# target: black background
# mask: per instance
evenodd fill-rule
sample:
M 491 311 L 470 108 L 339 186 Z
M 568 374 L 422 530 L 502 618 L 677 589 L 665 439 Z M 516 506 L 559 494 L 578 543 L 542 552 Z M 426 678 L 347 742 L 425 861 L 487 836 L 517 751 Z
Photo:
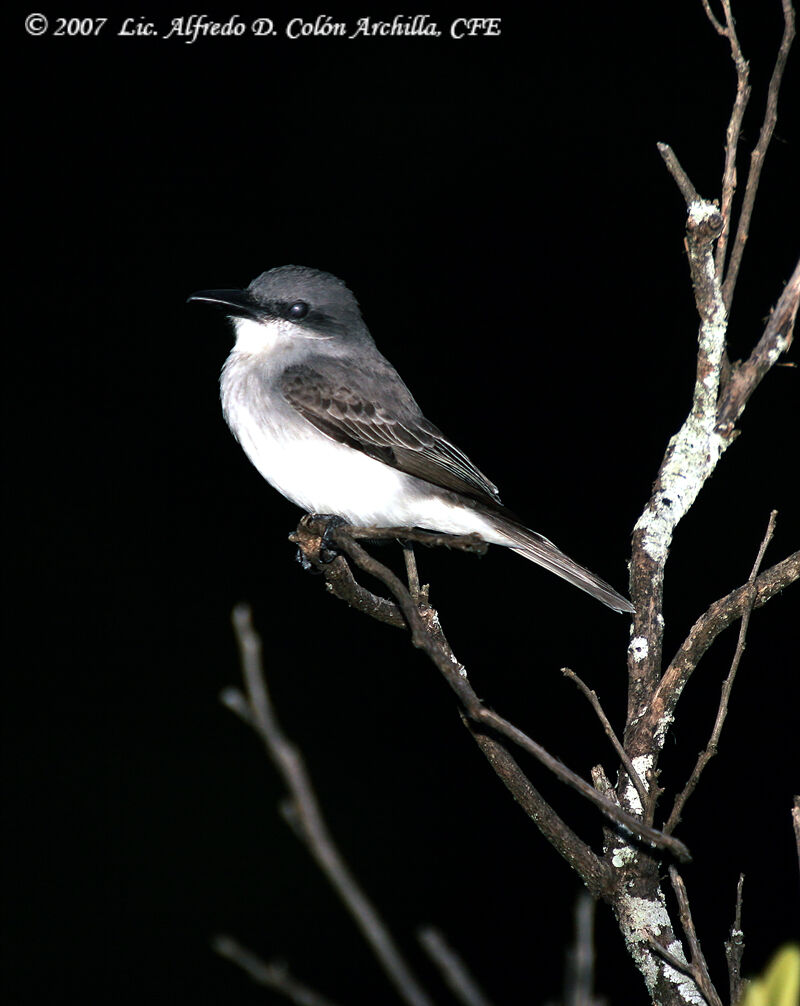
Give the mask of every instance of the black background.
M 338 843 L 439 1001 L 449 1001 L 414 943 L 416 925 L 440 925 L 497 1004 L 558 997 L 577 882 L 499 785 L 463 728 L 447 688 L 401 633 L 357 617 L 298 567 L 286 538 L 300 514 L 259 479 L 219 416 L 216 379 L 231 340 L 223 319 L 183 303 L 194 289 L 244 285 L 265 268 L 292 262 L 333 271 L 356 292 L 371 330 L 429 415 L 500 485 L 505 502 L 567 551 L 622 589 L 628 540 L 668 439 L 686 415 L 693 381 L 696 321 L 682 242 L 684 205 L 654 146 L 669 141 L 704 196 L 717 196 L 733 77 L 727 51 L 696 3 L 642 14 L 641 4 L 579 4 L 524 16 L 502 9 L 502 37 L 450 40 L 449 22 L 473 9 L 440 14 L 441 39 L 121 39 L 116 14 L 98 38 L 27 37 L 21 14 L 6 32 L 18 62 L 12 89 L 12 159 L 19 175 L 8 196 L 23 223 L 8 249 L 18 269 L 4 299 L 20 313 L 5 335 L 11 555 L 4 740 L 8 807 L 6 985 L 14 1002 L 273 1002 L 208 948 L 212 934 L 226 931 L 343 1004 L 396 1001 L 353 926 L 276 811 L 283 789 L 255 740 L 216 696 L 240 677 L 228 616 L 235 601 L 249 599 L 265 643 L 268 678 L 285 728 L 303 749 Z M 746 970 L 757 970 L 797 926 L 790 799 L 796 785 L 797 599 L 791 591 L 755 615 L 721 746 L 678 830 L 696 857 L 684 872 L 711 967 L 726 988 L 721 945 L 731 921 L 737 872 L 745 871 Z M 483 559 L 427 550 L 418 558 L 450 639 L 482 696 L 581 773 L 615 760 L 586 702 L 558 672 L 568 664 L 596 689 L 618 727 L 624 711 L 627 620 L 510 553 L 495 548 Z M 781 512 L 767 564 L 796 548 L 796 372 L 783 366 L 770 374 L 743 415 L 742 432 L 678 531 L 668 570 L 665 607 L 669 653 L 708 604 L 746 579 L 772 507 Z M 731 323 L 732 356 L 747 354 L 796 257 L 797 61 L 787 72 L 781 118 L 766 166 Z M 681 786 L 709 732 L 736 637 L 722 637 L 684 693 L 663 760 L 665 786 Z M 782 25 L 779 3 L 741 5 L 739 28 L 755 86 L 744 142 L 754 143 Z M 645 1000 L 606 908 L 598 910 L 598 990 L 616 1004 Z M 600 819 L 532 763 L 531 776 L 580 832 L 598 843 Z M 164 34 L 180 9 L 150 16 Z

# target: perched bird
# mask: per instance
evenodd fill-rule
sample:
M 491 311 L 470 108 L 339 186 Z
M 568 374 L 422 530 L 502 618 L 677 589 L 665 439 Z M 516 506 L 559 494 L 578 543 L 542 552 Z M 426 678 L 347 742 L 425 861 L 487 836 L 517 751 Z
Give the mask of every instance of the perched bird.
M 362 317 L 355 297 L 341 280 L 325 272 L 291 265 L 265 271 L 244 290 L 208 290 L 195 293 L 188 299 L 219 306 L 232 318 L 237 340 L 221 371 L 221 395 L 224 417 L 238 441 L 261 475 L 283 495 L 310 513 L 337 515 L 355 525 L 404 526 L 456 534 L 476 533 L 489 543 L 506 546 L 584 590 L 617 611 L 633 612 L 631 603 L 602 580 L 567 556 L 547 539 L 524 526 L 502 506 L 497 488 L 423 413 L 392 365 L 379 353 Z

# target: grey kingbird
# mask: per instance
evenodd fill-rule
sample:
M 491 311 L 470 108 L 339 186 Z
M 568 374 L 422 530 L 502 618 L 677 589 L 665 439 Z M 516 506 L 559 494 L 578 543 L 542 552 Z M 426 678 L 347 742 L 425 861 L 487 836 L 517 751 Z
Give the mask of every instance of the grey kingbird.
M 437 427 L 427 420 L 392 365 L 379 353 L 362 317 L 355 297 L 342 281 L 326 272 L 290 265 L 265 271 L 244 290 L 210 290 L 194 293 L 189 299 L 222 307 L 233 321 L 237 341 L 223 366 L 220 383 L 223 413 L 232 432 L 259 473 L 284 496 L 308 512 L 338 516 L 355 525 L 402 526 L 455 534 L 476 533 L 489 543 L 503 545 L 546 568 L 619 611 L 633 612 L 632 604 L 602 580 L 567 556 L 547 539 L 523 526 L 501 503 L 497 487 Z

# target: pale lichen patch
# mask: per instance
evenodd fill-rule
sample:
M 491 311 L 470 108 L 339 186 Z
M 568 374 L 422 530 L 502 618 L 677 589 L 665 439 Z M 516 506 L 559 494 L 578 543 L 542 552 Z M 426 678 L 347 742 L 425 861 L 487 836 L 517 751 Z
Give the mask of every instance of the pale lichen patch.
M 673 713 L 664 713 L 657 722 L 653 736 L 659 750 L 663 749 L 664 744 L 668 730 L 674 719 Z
M 664 933 L 673 933 L 672 927 L 665 903 L 663 893 L 659 888 L 654 899 L 650 900 L 632 896 L 623 897 L 620 907 L 620 920 L 628 949 L 640 970 L 650 991 L 655 991 L 660 975 L 676 986 L 683 1001 L 691 1006 L 704 1006 L 705 1002 L 692 980 L 661 959 L 649 945 L 648 934 L 657 937 Z M 679 962 L 687 960 L 679 941 L 672 939 L 666 947 Z
M 638 663 L 645 659 L 649 651 L 648 642 L 646 638 L 641 636 L 637 636 L 631 640 L 628 650 L 632 657 L 634 662 Z
M 688 216 L 697 224 L 701 223 L 711 218 L 719 212 L 718 207 L 713 203 L 706 200 L 699 199 L 691 202 L 688 207 Z
M 611 862 L 613 866 L 619 869 L 630 863 L 635 862 L 637 857 L 636 850 L 630 846 L 626 845 L 615 848 L 612 852 Z

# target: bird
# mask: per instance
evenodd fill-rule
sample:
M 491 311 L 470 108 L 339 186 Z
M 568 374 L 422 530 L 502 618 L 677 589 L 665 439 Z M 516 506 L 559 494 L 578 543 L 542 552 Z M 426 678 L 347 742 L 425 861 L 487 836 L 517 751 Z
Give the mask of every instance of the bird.
M 357 300 L 344 281 L 325 271 L 287 264 L 262 273 L 243 289 L 202 290 L 192 294 L 188 301 L 214 306 L 229 315 L 235 331 L 235 343 L 221 370 L 220 391 L 223 414 L 235 438 L 260 474 L 281 494 L 309 513 L 330 515 L 356 526 L 414 527 L 441 533 L 479 535 L 486 543 L 504 546 L 550 571 L 619 612 L 634 612 L 631 602 L 544 537 L 528 528 L 502 504 L 497 486 L 435 425 L 428 420 L 393 366 L 381 355 L 362 317 Z

